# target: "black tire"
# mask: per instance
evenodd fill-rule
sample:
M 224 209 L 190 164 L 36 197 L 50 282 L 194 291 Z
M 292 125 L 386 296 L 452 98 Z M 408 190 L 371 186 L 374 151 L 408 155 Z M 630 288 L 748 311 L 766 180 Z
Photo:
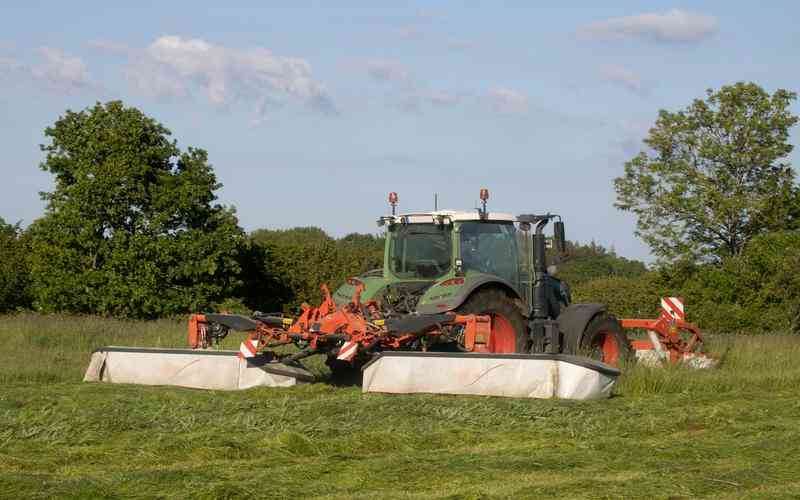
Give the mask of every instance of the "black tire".
M 348 386 L 360 385 L 363 379 L 363 375 L 362 371 L 363 363 L 357 361 L 354 363 L 337 359 L 336 356 L 330 355 L 326 360 L 326 364 L 330 370 L 331 374 L 330 379 L 331 383 L 335 385 Z
M 630 344 L 626 334 L 618 320 L 614 316 L 604 313 L 595 316 L 587 325 L 581 339 L 581 354 L 613 366 L 619 366 L 627 360 L 631 354 Z
M 487 288 L 473 293 L 456 311 L 462 314 L 498 315 L 507 319 L 513 331 L 514 339 L 514 353 L 529 353 L 529 338 L 525 319 L 515 304 L 514 299 L 503 291 L 495 288 Z

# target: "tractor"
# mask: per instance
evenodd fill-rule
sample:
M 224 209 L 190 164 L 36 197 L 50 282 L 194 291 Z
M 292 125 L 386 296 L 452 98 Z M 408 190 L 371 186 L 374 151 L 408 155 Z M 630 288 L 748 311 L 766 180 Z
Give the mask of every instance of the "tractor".
M 551 246 L 557 260 L 564 258 L 566 249 L 565 227 L 561 217 L 553 213 L 517 215 L 487 211 L 488 189 L 480 192 L 481 207 L 473 211 L 442 210 L 397 214 L 397 193 L 388 195 L 393 214 L 378 219 L 378 226 L 386 228 L 383 267 L 350 279 L 333 293 L 334 302 L 342 307 L 350 302 L 358 286 L 363 288 L 359 300 L 380 303 L 387 317 L 426 317 L 451 312 L 460 315 L 481 315 L 490 317 L 489 334 L 468 346 L 458 337 L 438 338 L 439 342 L 426 346 L 427 350 L 484 352 L 493 353 L 554 353 L 583 354 L 615 366 L 630 353 L 629 342 L 619 321 L 600 303 L 572 304 L 568 285 L 555 277 L 556 265 L 547 265 L 547 247 Z M 368 360 L 368 354 L 354 362 L 339 360 L 332 352 L 326 361 L 333 372 L 343 374 Z M 544 228 L 552 222 L 553 238 L 545 237 Z

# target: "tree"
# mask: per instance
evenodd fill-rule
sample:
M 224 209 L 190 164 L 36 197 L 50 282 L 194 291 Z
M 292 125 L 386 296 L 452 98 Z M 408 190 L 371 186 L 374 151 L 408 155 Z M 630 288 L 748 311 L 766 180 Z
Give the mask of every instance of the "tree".
M 629 259 L 616 255 L 613 250 L 609 250 L 594 242 L 584 245 L 577 242 L 567 241 L 567 252 L 568 258 L 562 263 L 558 265 L 559 271 L 558 276 L 572 286 L 578 285 L 599 278 L 616 277 L 625 278 L 636 278 L 646 273 L 647 269 L 643 262 Z
M 10 311 L 29 305 L 28 284 L 27 245 L 22 232 L 18 224 L 10 225 L 0 218 L 0 312 Z
M 637 215 L 637 233 L 661 260 L 718 261 L 726 256 L 739 255 L 750 240 L 757 234 L 800 227 L 800 192 L 794 181 L 794 172 L 785 159 L 794 147 L 788 143 L 789 129 L 799 120 L 788 109 L 797 94 L 779 89 L 771 95 L 754 83 L 738 83 L 715 91 L 709 89 L 705 100 L 696 99 L 686 110 L 675 112 L 662 110 L 644 142 L 651 149 L 626 162 L 624 175 L 616 179 L 617 207 Z
M 170 131 L 138 110 L 114 101 L 77 112 L 68 111 L 44 132 L 51 144 L 41 146 L 47 157 L 40 168 L 55 175 L 55 190 L 41 195 L 47 203 L 46 214 L 31 226 L 31 277 L 35 306 L 42 311 L 66 311 L 136 317 L 155 317 L 200 309 L 228 297 L 238 282 L 237 258 L 244 236 L 231 209 L 217 204 L 214 192 L 220 187 L 204 150 L 193 148 L 181 151 L 170 137 Z

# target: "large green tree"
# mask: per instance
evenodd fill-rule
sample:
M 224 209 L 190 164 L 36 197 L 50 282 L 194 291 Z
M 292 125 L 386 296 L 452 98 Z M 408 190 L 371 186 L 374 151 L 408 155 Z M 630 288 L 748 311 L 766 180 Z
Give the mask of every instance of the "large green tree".
M 698 99 L 685 109 L 677 112 L 661 110 L 655 124 L 644 141 L 649 148 L 625 164 L 625 174 L 615 180 L 618 208 L 634 213 L 637 218 L 637 232 L 661 260 L 717 261 L 727 256 L 739 255 L 754 236 L 772 231 L 796 228 L 800 225 L 800 193 L 794 179 L 794 172 L 786 160 L 793 147 L 788 141 L 790 128 L 799 120 L 789 109 L 797 94 L 783 89 L 770 94 L 754 83 L 737 83 L 714 91 L 708 89 L 706 99 Z
M 244 237 L 232 210 L 217 203 L 215 191 L 221 187 L 203 149 L 180 150 L 166 127 L 136 109 L 114 100 L 79 112 L 68 111 L 44 132 L 50 143 L 41 147 L 47 156 L 40 168 L 54 175 L 54 191 L 41 194 L 47 203 L 46 214 L 32 225 L 31 274 L 34 305 L 42 311 L 65 311 L 135 317 L 155 317 L 199 309 L 228 297 L 238 283 L 239 266 L 236 259 Z

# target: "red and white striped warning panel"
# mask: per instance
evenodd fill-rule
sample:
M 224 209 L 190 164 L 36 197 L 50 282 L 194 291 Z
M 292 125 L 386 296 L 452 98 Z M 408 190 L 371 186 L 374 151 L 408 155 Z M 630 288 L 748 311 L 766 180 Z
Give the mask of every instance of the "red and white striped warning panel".
M 256 339 L 249 338 L 241 343 L 238 356 L 241 358 L 249 358 L 253 357 L 257 354 L 258 350 L 258 340 Z
M 355 356 L 357 352 L 358 346 L 358 342 L 349 341 L 341 346 L 337 359 L 345 361 L 351 361 Z
M 661 299 L 662 316 L 663 316 L 669 319 L 676 319 L 685 320 L 685 312 L 683 299 L 679 297 L 665 297 Z

